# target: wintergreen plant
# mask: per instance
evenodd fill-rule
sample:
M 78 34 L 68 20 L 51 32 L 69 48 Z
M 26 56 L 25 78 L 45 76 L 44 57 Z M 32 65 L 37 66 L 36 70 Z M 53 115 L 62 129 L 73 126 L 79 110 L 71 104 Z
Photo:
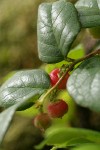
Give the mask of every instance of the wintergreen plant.
M 67 82 L 66 89 L 73 99 L 78 105 L 88 108 L 93 111 L 100 112 L 100 48 L 94 51 L 85 56 L 81 57 L 77 59 L 69 58 L 70 52 L 76 54 L 76 51 L 71 52 L 71 47 L 75 39 L 79 33 L 83 28 L 91 28 L 100 26 L 100 0 L 79 0 L 75 5 L 70 2 L 63 0 L 51 3 L 44 3 L 39 6 L 37 27 L 38 43 L 38 54 L 40 59 L 45 63 L 51 63 L 55 66 L 57 65 L 56 63 L 60 62 L 60 68 L 59 79 L 55 85 L 51 86 L 49 74 L 45 70 L 41 69 L 35 69 L 29 70 L 19 71 L 15 74 L 2 85 L 0 89 L 0 106 L 5 109 L 0 115 L 0 142 L 1 144 L 8 129 L 11 123 L 12 118 L 17 110 L 23 110 L 35 105 L 41 112 L 41 108 L 43 112 L 43 106 L 45 101 L 51 101 L 56 98 L 60 90 L 57 88 L 62 81 L 68 72 L 70 75 Z M 54 128 L 46 131 L 45 136 L 46 138 L 43 145 L 45 144 L 55 146 L 51 149 L 63 148 L 84 143 L 91 143 L 100 144 L 100 134 L 99 132 L 76 128 L 63 128 Z

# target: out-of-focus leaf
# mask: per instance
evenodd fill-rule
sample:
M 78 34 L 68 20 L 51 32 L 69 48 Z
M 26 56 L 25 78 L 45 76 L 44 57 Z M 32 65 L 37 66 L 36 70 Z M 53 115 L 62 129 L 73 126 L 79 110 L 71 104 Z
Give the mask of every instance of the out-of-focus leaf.
M 14 105 L 8 108 L 1 113 L 0 114 L 0 147 L 1 145 L 3 140 L 7 131 L 8 131 L 9 127 L 14 116 L 16 110 L 22 105 L 23 105 L 23 104 L 25 100 L 23 100 Z
M 13 106 L 12 106 L 1 113 L 0 114 L 0 146 L 2 142 L 7 131 L 9 127 L 11 122 L 16 110 L 20 105 L 21 104 L 17 104 Z
M 93 37 L 93 38 L 100 39 L 100 26 L 96 27 L 90 28 L 88 30 Z
M 100 143 L 100 133 L 98 132 L 93 131 L 89 130 L 82 129 L 78 128 L 74 128 L 60 127 L 56 128 L 58 127 L 54 128 L 51 128 L 46 131 L 45 138 L 47 142 L 48 145 L 58 145 L 66 143 L 66 147 L 68 144 L 68 142 L 70 146 L 74 144 L 75 146 L 75 139 L 76 141 L 76 145 L 79 144 L 78 140 L 77 140 L 78 138 L 83 139 L 83 140 L 84 141 L 80 140 L 80 143 L 84 142 L 85 140 L 88 141 L 93 142 Z M 71 142 L 72 141 L 74 142 Z
M 99 145 L 100 141 L 100 133 L 98 132 L 85 129 L 77 128 L 71 128 L 63 126 L 62 127 L 60 126 L 61 127 L 57 126 L 59 127 L 55 126 L 57 127 L 52 127 L 46 130 L 45 134 L 44 138 L 45 137 L 44 141 L 39 145 L 35 148 L 39 149 L 43 148 L 44 145 L 52 145 L 57 147 L 58 148 L 65 148 L 69 146 L 77 146 L 82 144 L 82 145 L 86 143 L 98 143 Z
M 85 55 L 85 51 L 83 45 L 79 45 L 73 49 L 72 48 L 68 54 L 68 57 L 74 59 L 78 59 L 84 56 Z
M 84 144 L 86 145 L 82 145 L 72 149 L 70 150 L 100 150 L 100 144 Z

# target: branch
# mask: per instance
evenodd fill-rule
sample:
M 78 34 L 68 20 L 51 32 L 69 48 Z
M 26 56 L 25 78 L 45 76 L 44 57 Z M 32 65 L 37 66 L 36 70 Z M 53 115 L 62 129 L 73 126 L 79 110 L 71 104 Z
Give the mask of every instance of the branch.
M 55 85 L 46 92 L 46 94 L 41 97 L 40 98 L 38 102 L 36 103 L 36 107 L 38 107 L 42 105 L 47 96 L 53 92 L 54 90 L 55 89 L 56 89 L 66 75 L 67 73 L 73 70 L 74 66 L 80 62 L 81 62 L 96 55 L 98 55 L 96 54 L 100 55 L 100 49 L 99 49 L 95 51 L 94 51 L 83 57 L 79 59 L 73 61 L 66 70 L 63 74 Z

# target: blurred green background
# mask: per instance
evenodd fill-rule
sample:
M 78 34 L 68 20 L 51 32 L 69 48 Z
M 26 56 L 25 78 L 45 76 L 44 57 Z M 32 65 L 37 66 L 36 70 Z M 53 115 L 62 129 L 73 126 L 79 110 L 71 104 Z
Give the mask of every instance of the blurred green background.
M 24 68 L 31 68 L 38 67 L 40 64 L 41 63 L 38 58 L 37 53 L 37 40 L 36 31 L 37 15 L 37 11 L 38 5 L 43 1 L 39 0 L 22 0 L 24 1 L 18 0 L 15 1 L 11 0 L 0 0 L 0 76 L 2 76 L 2 74 L 5 74 L 10 71 Z

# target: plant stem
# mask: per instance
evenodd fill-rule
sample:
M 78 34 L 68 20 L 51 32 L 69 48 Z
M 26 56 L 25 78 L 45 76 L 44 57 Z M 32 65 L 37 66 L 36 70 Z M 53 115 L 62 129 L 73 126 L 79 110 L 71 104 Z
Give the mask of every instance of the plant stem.
M 40 98 L 38 102 L 36 103 L 36 107 L 37 107 L 41 106 L 48 95 L 51 94 L 54 89 L 56 89 L 61 82 L 68 72 L 72 71 L 74 67 L 76 64 L 85 60 L 98 54 L 100 54 L 100 49 L 99 49 L 95 51 L 94 51 L 83 57 L 79 59 L 73 61 L 66 70 L 63 74 L 55 85 L 46 92 L 46 94 L 41 97 Z

